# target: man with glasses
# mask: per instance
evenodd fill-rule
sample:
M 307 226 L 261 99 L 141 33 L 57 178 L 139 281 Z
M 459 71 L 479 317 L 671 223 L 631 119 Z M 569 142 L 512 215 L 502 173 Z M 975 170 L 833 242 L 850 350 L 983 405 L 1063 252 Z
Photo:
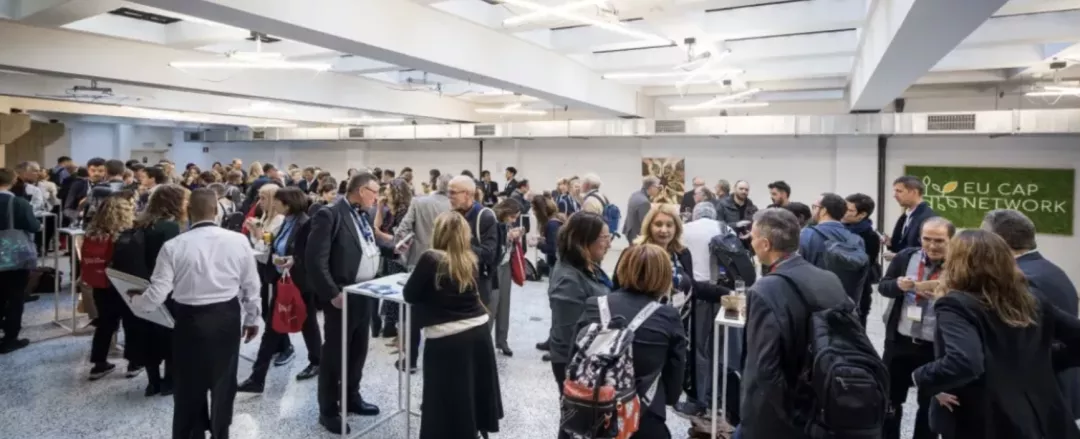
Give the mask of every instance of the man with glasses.
M 630 197 L 627 206 L 627 215 L 623 229 L 623 233 L 627 238 L 629 243 L 633 243 L 636 237 L 641 234 L 641 228 L 645 218 L 651 208 L 652 201 L 660 191 L 661 187 L 659 178 L 654 176 L 648 176 L 644 178 L 641 190 L 634 192 Z
M 347 299 L 347 309 L 343 309 L 343 287 L 376 278 L 380 262 L 380 247 L 391 247 L 392 243 L 378 241 L 367 212 L 375 203 L 379 190 L 378 178 L 370 173 L 359 173 L 350 179 L 343 199 L 325 209 L 320 209 L 310 221 L 310 235 L 319 239 L 310 239 L 304 255 L 308 269 L 308 281 L 323 304 L 325 337 L 322 354 L 322 364 L 319 376 L 318 395 L 321 425 L 333 434 L 341 434 L 342 425 L 340 401 L 342 355 L 348 355 L 346 409 L 350 413 L 366 416 L 379 415 L 379 407 L 362 400 L 359 387 L 369 345 L 371 310 L 375 305 L 373 299 L 359 296 Z M 349 313 L 346 339 L 350 345 L 346 353 L 342 352 L 342 319 L 345 312 Z
M 468 222 L 472 233 L 471 246 L 478 259 L 479 269 L 478 283 L 477 288 L 483 304 L 487 307 L 492 298 L 492 277 L 497 274 L 498 222 L 495 214 L 491 209 L 483 207 L 475 198 L 476 188 L 475 180 L 470 177 L 462 175 L 453 178 L 450 182 L 448 192 L 451 208 L 464 216 Z
M 903 405 L 913 384 L 911 376 L 915 369 L 935 359 L 934 342 L 934 332 L 936 325 L 936 316 L 933 311 L 935 293 L 947 254 L 947 244 L 957 230 L 952 223 L 941 217 L 932 217 L 922 223 L 920 237 L 921 247 L 909 247 L 902 250 L 893 258 L 878 286 L 880 295 L 892 300 L 885 323 L 886 333 L 883 360 L 888 369 L 890 377 L 890 397 L 893 411 L 884 426 L 884 439 L 899 439 L 903 412 Z M 913 439 L 932 439 L 938 436 L 930 431 L 928 412 L 933 396 L 919 389 L 917 396 L 918 409 L 915 415 L 915 426 Z

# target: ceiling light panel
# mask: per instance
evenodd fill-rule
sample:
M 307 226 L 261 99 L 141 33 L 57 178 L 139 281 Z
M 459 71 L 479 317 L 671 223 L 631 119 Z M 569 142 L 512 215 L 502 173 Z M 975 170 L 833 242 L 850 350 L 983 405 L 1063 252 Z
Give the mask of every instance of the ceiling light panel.
M 538 13 L 592 26 L 609 31 L 622 34 L 639 40 L 662 44 L 672 44 L 671 40 L 661 36 L 633 29 L 619 22 L 611 22 L 588 16 L 584 14 L 569 11 L 562 8 L 542 5 L 529 0 L 498 0 L 504 4 L 516 6 Z

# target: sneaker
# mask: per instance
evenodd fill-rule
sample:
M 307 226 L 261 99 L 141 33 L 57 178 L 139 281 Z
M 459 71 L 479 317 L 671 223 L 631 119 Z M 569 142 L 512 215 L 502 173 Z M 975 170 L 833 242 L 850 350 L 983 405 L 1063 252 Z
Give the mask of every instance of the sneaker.
M 550 346 L 548 341 L 544 341 L 536 344 L 536 349 L 542 351 L 548 351 L 550 350 Z
M 141 366 L 134 366 L 129 364 L 126 371 L 125 376 L 127 378 L 134 378 L 140 375 L 145 369 Z
M 297 375 L 296 378 L 299 381 L 307 380 L 318 376 L 320 370 L 320 366 L 316 364 L 309 364 L 306 368 Z
M 91 370 L 89 376 L 89 381 L 95 381 L 111 373 L 115 370 L 116 366 L 110 363 L 102 363 L 94 366 Z
M 278 353 L 274 362 L 274 366 L 283 366 L 291 362 L 295 356 L 295 350 L 291 346 L 284 352 Z
M 704 416 L 706 413 L 706 407 L 697 403 L 689 401 L 683 401 L 675 404 L 674 408 L 677 415 L 688 419 L 691 418 Z

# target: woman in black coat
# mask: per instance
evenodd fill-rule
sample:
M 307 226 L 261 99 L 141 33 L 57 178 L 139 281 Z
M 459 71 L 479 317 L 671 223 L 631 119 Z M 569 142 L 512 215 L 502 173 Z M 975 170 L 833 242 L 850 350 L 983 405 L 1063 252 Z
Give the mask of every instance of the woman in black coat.
M 934 305 L 937 321 L 935 348 L 937 359 L 915 370 L 914 382 L 920 389 L 936 395 L 936 403 L 930 409 L 930 427 L 945 438 L 1016 439 L 1077 439 L 1080 435 L 1057 384 L 1052 351 L 1055 342 L 1061 342 L 1073 360 L 1080 345 L 1080 320 L 1036 298 L 1028 289 L 1026 281 L 1016 265 L 1013 254 L 1003 239 L 993 233 L 981 230 L 970 230 L 959 233 L 950 243 L 941 292 L 947 291 Z

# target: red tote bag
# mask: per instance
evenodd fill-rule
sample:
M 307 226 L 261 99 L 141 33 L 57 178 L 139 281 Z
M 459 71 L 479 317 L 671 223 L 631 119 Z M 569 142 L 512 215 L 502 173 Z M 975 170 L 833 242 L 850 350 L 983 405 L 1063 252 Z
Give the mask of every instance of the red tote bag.
M 281 334 L 296 333 L 301 332 L 307 317 L 307 310 L 298 288 L 286 271 L 276 285 L 276 292 L 272 320 L 272 327 L 274 331 Z
M 526 279 L 526 265 L 520 241 L 515 241 L 511 256 L 510 263 L 512 281 L 519 286 L 523 286 Z

